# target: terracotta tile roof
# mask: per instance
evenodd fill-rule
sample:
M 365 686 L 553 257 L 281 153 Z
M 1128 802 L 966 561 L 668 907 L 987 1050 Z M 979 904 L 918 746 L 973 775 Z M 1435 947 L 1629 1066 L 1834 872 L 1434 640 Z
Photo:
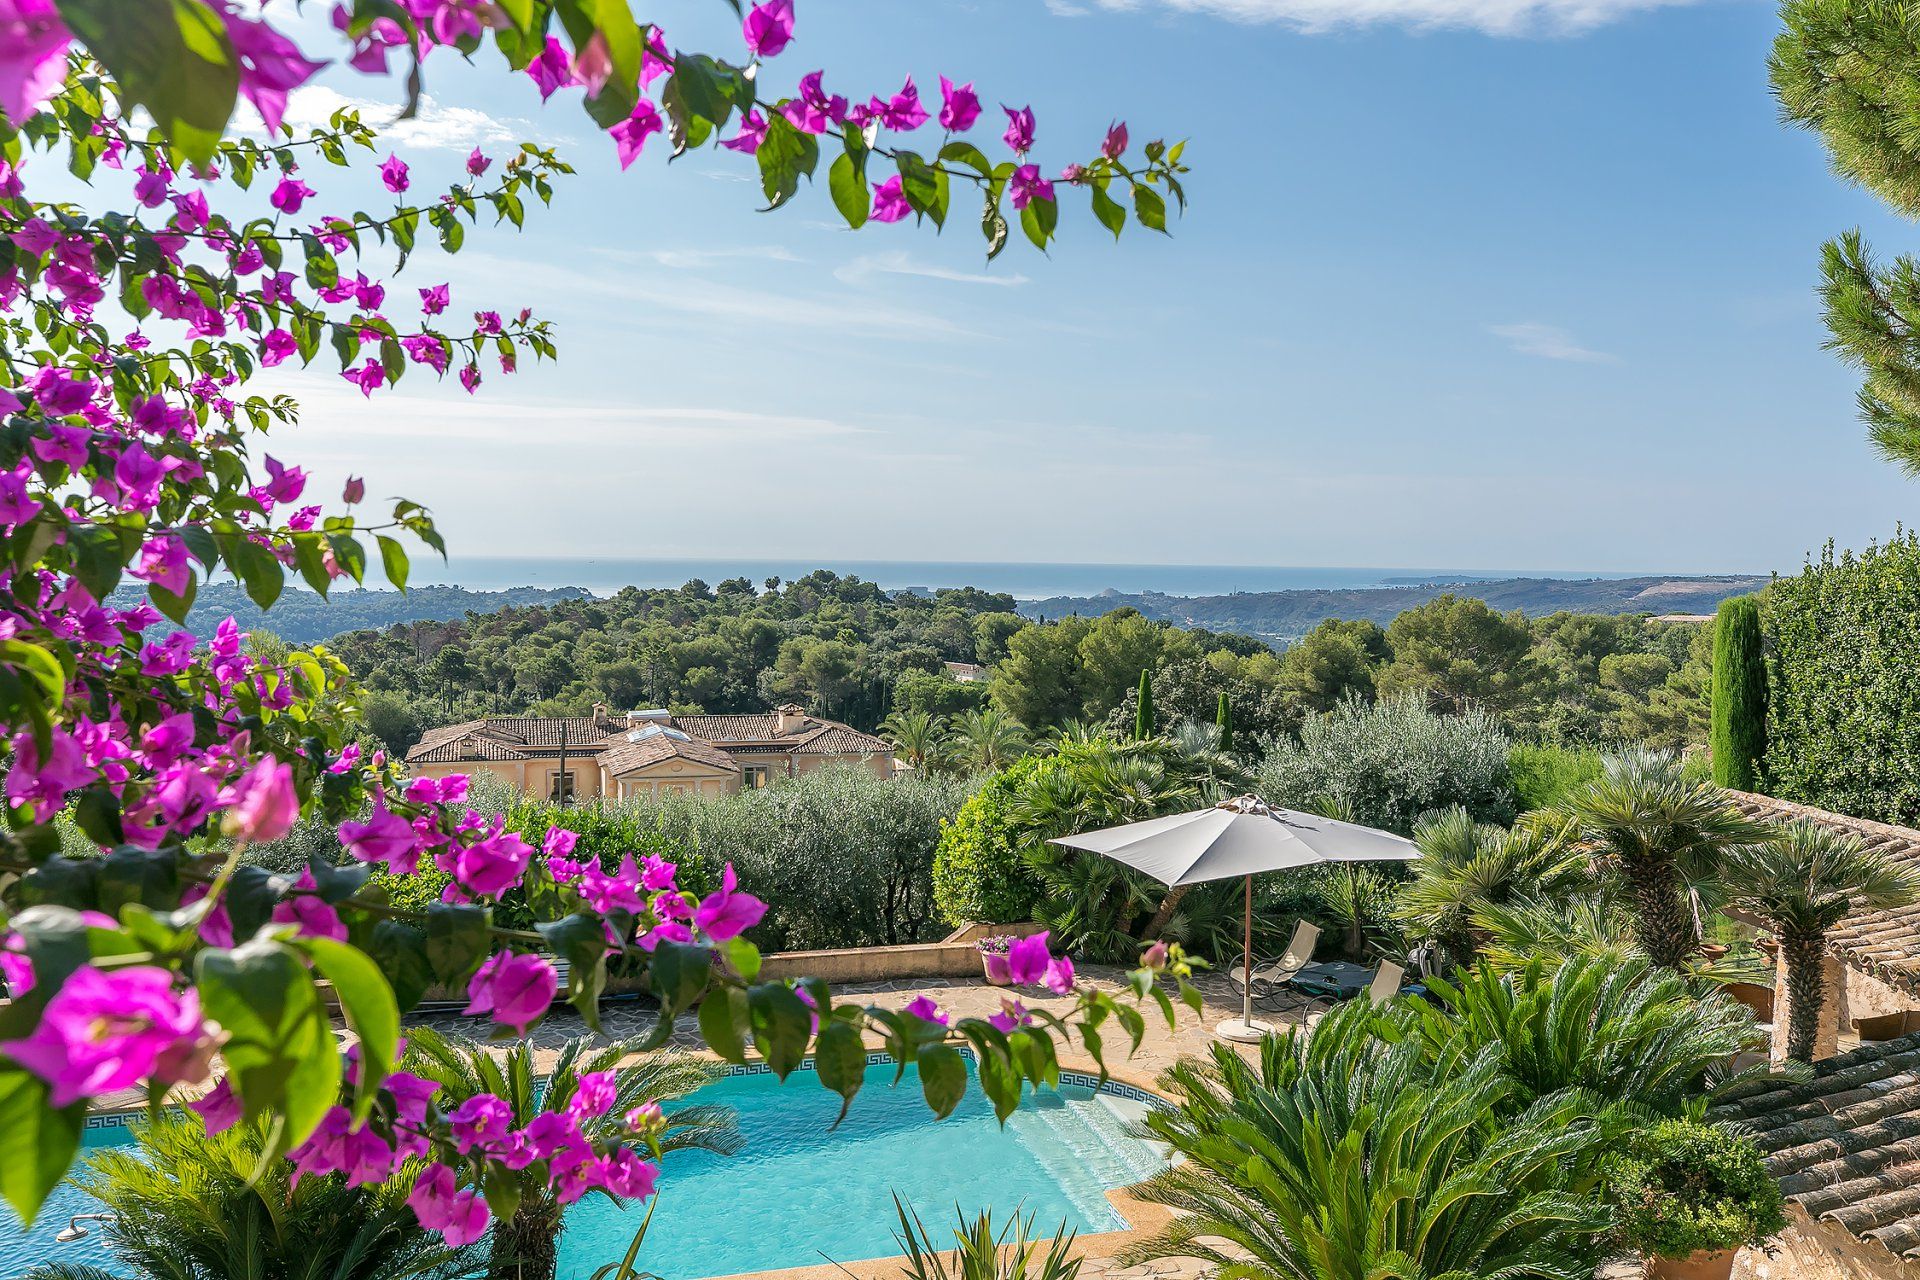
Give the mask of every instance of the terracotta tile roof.
M 691 733 L 710 741 L 731 745 L 748 742 L 757 743 L 764 742 L 789 743 L 800 734 L 781 735 L 778 731 L 778 716 L 773 713 L 752 714 L 700 715 L 676 716 L 674 722 Z M 821 722 L 809 721 L 813 725 Z
M 740 765 L 724 751 L 695 737 L 659 732 L 633 741 L 619 740 L 598 755 L 599 763 L 606 768 L 611 776 L 617 777 L 676 757 L 728 772 L 740 772 Z
M 1776 1079 L 1746 1087 L 1727 1105 L 1714 1109 L 1710 1118 L 1734 1121 L 1760 1144 L 1785 1194 L 1813 1216 L 1830 1221 L 1901 1256 L 1920 1259 L 1920 1034 L 1862 1047 L 1820 1062 L 1805 1084 Z
M 794 747 L 797 754 L 870 755 L 892 755 L 892 746 L 884 740 L 852 729 L 845 725 L 828 723 Z
M 1916 995 L 1920 995 L 1920 904 L 1894 910 L 1852 913 L 1829 934 L 1829 948 L 1843 962 Z M 1856 818 L 1753 793 L 1729 792 L 1735 805 L 1747 816 L 1777 821 L 1807 820 L 1818 825 L 1857 836 L 1864 844 L 1920 871 L 1920 831 Z

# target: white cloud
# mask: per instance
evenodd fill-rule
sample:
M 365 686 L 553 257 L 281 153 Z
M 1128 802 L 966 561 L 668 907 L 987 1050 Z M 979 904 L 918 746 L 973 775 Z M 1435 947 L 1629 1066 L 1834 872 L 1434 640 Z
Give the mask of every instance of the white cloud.
M 1030 282 L 1028 276 L 1016 273 L 997 274 L 968 272 L 916 260 L 904 250 L 895 250 L 861 256 L 837 268 L 833 274 L 844 283 L 859 283 L 878 275 L 896 275 L 918 277 L 948 282 L 1005 287 L 1021 286 Z
M 1489 332 L 1506 340 L 1514 351 L 1520 354 L 1555 360 L 1588 363 L 1616 363 L 1619 357 L 1584 346 L 1568 331 L 1558 326 L 1535 322 L 1521 322 L 1487 326 Z
M 1046 0 L 1047 7 L 1056 14 L 1073 17 L 1086 12 L 1089 4 L 1113 11 L 1160 9 L 1209 15 L 1249 23 L 1279 22 L 1310 34 L 1389 24 L 1418 30 L 1465 29 L 1498 36 L 1571 34 L 1590 30 L 1641 12 L 1691 3 L 1695 0 Z
M 357 110 L 363 122 L 379 131 L 382 141 L 401 148 L 469 150 L 473 147 L 517 142 L 535 136 L 534 126 L 527 121 L 496 117 L 472 108 L 447 105 L 423 94 L 415 117 L 398 121 L 399 105 L 349 97 L 328 86 L 309 84 L 295 90 L 290 96 L 283 120 L 301 137 L 310 129 L 326 128 L 334 112 L 344 109 Z M 265 134 L 265 125 L 250 105 L 242 102 L 235 127 L 244 133 Z
M 635 251 L 602 249 L 596 251 L 603 256 L 626 262 L 648 261 L 663 267 L 679 270 L 705 270 L 723 262 L 742 260 L 771 261 L 791 263 L 802 260 L 790 250 L 780 244 L 721 248 L 690 248 Z

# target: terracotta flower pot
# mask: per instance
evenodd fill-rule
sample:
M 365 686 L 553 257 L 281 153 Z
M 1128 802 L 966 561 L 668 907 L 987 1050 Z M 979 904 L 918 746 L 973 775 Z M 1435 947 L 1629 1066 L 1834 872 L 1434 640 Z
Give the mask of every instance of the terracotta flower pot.
M 1648 1259 L 1647 1274 L 1650 1280 L 1729 1280 L 1739 1250 L 1699 1251 L 1684 1258 L 1652 1257 Z
M 982 952 L 981 957 L 984 975 L 987 982 L 992 985 L 999 986 L 1008 986 L 1012 984 L 996 978 L 993 973 L 988 953 Z

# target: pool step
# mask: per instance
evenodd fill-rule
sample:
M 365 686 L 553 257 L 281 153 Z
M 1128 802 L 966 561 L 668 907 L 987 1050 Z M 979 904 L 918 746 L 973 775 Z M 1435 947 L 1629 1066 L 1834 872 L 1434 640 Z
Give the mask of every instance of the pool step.
M 1109 1189 L 1131 1185 L 1164 1167 L 1153 1150 L 1128 1134 L 1127 1122 L 1096 1097 L 1068 1098 L 1052 1095 L 1030 1101 L 1011 1116 L 1007 1124 L 1023 1142 L 1040 1149 L 1064 1150 L 1088 1173 L 1090 1185 L 1082 1184 L 1081 1190 L 1068 1189 L 1081 1213 L 1090 1222 L 1119 1225 L 1110 1203 L 1095 1187 Z

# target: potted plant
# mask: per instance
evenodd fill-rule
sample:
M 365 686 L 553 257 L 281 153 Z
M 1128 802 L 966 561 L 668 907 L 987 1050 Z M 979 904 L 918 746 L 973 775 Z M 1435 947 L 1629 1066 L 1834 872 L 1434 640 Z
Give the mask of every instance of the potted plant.
M 1011 985 L 1003 978 L 995 976 L 994 967 L 990 962 L 990 957 L 997 956 L 1004 958 L 1008 953 L 1015 938 L 1011 935 L 990 935 L 977 940 L 975 944 L 981 959 L 986 980 L 993 985 L 1002 986 Z
M 1786 1224 L 1780 1191 L 1755 1143 L 1723 1128 L 1694 1121 L 1667 1120 L 1630 1134 L 1623 1150 L 1608 1161 L 1605 1175 L 1623 1240 L 1646 1255 L 1652 1280 L 1726 1280 L 1741 1247 L 1757 1247 Z

